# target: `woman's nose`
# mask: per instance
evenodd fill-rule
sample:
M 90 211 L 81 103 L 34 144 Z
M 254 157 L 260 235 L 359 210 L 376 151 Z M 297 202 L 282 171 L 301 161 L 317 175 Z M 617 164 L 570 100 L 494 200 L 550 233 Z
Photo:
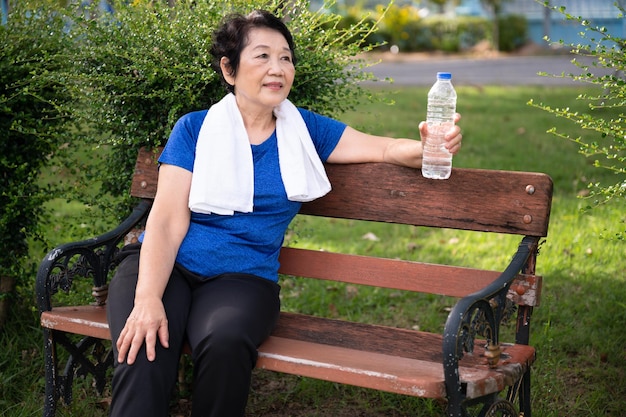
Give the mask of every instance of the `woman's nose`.
M 280 74 L 282 75 L 284 71 L 281 60 L 279 59 L 274 59 L 270 60 L 270 65 L 269 72 L 272 74 Z

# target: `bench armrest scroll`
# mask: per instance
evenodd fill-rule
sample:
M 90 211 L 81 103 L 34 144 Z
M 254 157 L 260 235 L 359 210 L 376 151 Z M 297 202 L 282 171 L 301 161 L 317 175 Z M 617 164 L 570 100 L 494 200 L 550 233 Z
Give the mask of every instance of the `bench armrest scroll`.
M 64 244 L 52 249 L 45 257 L 40 264 L 36 279 L 36 292 L 39 311 L 47 311 L 52 309 L 52 296 L 60 290 L 67 292 L 71 289 L 74 277 L 91 277 L 93 281 L 93 293 L 97 304 L 104 304 L 106 300 L 106 291 L 107 275 L 114 265 L 115 258 L 120 249 L 119 245 L 127 234 L 138 224 L 146 218 L 152 204 L 152 200 L 142 200 L 134 209 L 132 213 L 116 228 L 99 236 L 86 240 Z
M 456 404 L 461 404 L 463 392 L 458 370 L 459 361 L 463 356 L 465 352 L 473 352 L 475 335 L 480 334 L 486 338 L 487 342 L 485 356 L 490 366 L 495 367 L 499 359 L 499 337 L 500 323 L 505 315 L 507 295 L 512 282 L 525 267 L 531 256 L 537 252 L 540 238 L 527 236 L 522 239 L 515 255 L 507 267 L 497 279 L 483 289 L 459 300 L 450 313 L 444 328 L 443 343 L 443 363 L 446 388 L 449 398 L 457 398 Z

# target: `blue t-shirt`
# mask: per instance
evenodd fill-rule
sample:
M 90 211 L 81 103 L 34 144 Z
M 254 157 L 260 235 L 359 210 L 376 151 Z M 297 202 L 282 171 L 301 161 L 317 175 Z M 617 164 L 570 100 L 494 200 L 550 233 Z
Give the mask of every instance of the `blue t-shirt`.
M 288 200 L 280 173 L 276 132 L 260 145 L 251 145 L 254 165 L 254 186 L 253 213 L 236 212 L 232 215 L 203 214 L 192 212 L 190 226 L 178 252 L 176 262 L 191 271 L 206 278 L 225 273 L 243 273 L 252 274 L 273 281 L 278 281 L 278 257 L 286 229 L 293 218 L 299 211 L 301 203 Z M 160 158 L 159 163 L 175 165 L 192 172 L 198 135 L 208 110 L 187 113 L 176 123 Z M 336 146 L 346 127 L 343 123 L 303 109 L 299 109 L 321 160 L 325 162 Z

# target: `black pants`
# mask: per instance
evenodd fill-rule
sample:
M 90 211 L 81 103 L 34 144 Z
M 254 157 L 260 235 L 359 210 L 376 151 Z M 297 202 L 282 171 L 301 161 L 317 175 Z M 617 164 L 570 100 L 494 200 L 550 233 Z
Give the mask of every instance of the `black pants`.
M 113 392 L 110 416 L 149 417 L 168 416 L 169 403 L 177 376 L 178 366 L 183 343 L 188 340 L 191 347 L 194 366 L 193 406 L 192 415 L 196 417 L 240 417 L 244 415 L 249 391 L 251 374 L 258 356 L 257 348 L 270 334 L 276 323 L 280 308 L 278 284 L 252 275 L 240 274 L 225 274 L 205 280 L 177 265 L 172 274 L 162 298 L 168 320 L 170 348 L 164 349 L 157 340 L 156 361 L 147 361 L 144 346 L 140 351 L 134 364 L 116 363 L 113 378 Z M 107 312 L 116 357 L 115 344 L 133 307 L 137 279 L 139 254 L 137 249 L 123 260 L 110 284 Z

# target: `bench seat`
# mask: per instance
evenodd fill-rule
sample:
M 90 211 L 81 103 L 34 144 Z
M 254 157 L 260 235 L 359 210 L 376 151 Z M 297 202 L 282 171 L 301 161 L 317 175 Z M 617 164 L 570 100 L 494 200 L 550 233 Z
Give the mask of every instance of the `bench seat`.
M 429 398 L 441 398 L 446 396 L 441 350 L 442 336 L 438 334 L 323 318 L 293 313 L 283 312 L 273 335 L 260 346 L 257 367 L 264 369 L 401 394 Z M 481 354 L 465 354 L 459 364 L 460 376 L 469 400 L 501 391 L 522 377 L 535 360 L 535 350 L 531 345 L 502 345 L 502 363 L 496 368 L 491 368 Z M 100 339 L 110 339 L 105 308 L 101 306 L 75 306 L 71 307 L 58 307 L 42 313 L 41 322 L 43 327 L 60 331 L 80 334 Z M 365 345 L 370 350 L 362 350 Z M 411 344 L 417 348 L 410 349 Z

